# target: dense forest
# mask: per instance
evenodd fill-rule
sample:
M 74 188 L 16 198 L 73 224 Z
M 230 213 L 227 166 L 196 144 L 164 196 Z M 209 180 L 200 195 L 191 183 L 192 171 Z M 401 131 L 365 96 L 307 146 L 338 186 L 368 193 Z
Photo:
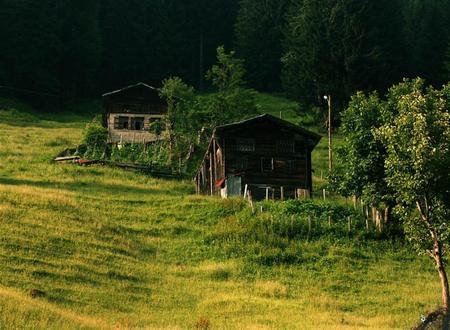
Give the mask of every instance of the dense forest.
M 237 56 L 245 60 L 249 85 L 255 89 L 272 92 L 284 92 L 291 97 L 314 103 L 322 93 L 334 94 L 337 104 L 345 102 L 357 90 L 383 90 L 404 77 L 422 76 L 428 83 L 438 86 L 449 79 L 450 43 L 450 0 L 444 0 L 230 0 L 226 1 L 210 0 L 43 0 L 38 2 L 29 0 L 0 0 L 0 38 L 2 45 L 0 56 L 0 85 L 4 87 L 37 91 L 68 99 L 96 96 L 103 92 L 139 81 L 143 81 L 159 85 L 162 79 L 176 75 L 200 90 L 209 88 L 204 81 L 204 75 L 216 60 L 216 48 L 221 45 L 236 50 Z

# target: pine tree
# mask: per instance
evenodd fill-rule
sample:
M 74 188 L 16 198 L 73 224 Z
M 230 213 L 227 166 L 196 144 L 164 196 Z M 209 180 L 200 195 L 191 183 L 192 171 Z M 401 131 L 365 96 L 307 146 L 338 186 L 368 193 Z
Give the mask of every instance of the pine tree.
M 248 72 L 248 79 L 251 85 L 261 90 L 275 90 L 280 88 L 281 65 L 283 30 L 285 23 L 285 19 L 288 1 L 286 0 L 241 0 L 239 4 L 239 10 L 237 20 L 235 26 L 235 45 L 237 54 L 245 60 L 245 65 Z
M 285 88 L 291 95 L 299 97 L 306 96 L 314 96 L 318 99 L 323 93 L 334 95 L 335 104 L 341 108 L 355 90 L 385 89 L 393 81 L 400 77 L 401 57 L 400 52 L 401 48 L 400 36 L 388 31 L 399 29 L 400 9 L 398 1 L 342 0 L 327 1 L 323 0 L 306 0 L 295 3 L 291 8 L 289 15 L 285 47 L 283 78 Z M 383 15 L 386 11 L 393 15 L 394 19 L 390 16 Z

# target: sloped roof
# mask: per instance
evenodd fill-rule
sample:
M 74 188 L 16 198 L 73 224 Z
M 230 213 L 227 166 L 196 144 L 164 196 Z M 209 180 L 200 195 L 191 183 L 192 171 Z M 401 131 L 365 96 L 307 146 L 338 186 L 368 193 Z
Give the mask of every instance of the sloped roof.
M 216 127 L 213 133 L 219 133 L 224 132 L 231 129 L 238 128 L 242 126 L 263 122 L 270 122 L 277 126 L 286 128 L 296 132 L 301 135 L 306 136 L 310 138 L 314 144 L 315 147 L 318 143 L 322 137 L 321 135 L 317 134 L 285 120 L 276 117 L 269 114 L 264 114 L 255 117 L 237 122 L 224 125 Z
M 120 93 L 127 90 L 138 87 L 144 87 L 150 89 L 154 91 L 157 91 L 157 88 L 154 87 L 149 85 L 142 82 L 139 82 L 139 83 L 127 86 L 118 90 L 117 90 L 103 94 L 102 97 L 104 97 Z

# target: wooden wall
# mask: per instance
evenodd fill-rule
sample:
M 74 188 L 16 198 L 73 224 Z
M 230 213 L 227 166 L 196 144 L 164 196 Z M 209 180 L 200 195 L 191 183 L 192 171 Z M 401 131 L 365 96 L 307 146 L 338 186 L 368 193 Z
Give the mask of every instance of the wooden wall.
M 307 135 L 301 134 L 289 128 L 274 127 L 271 123 L 258 122 L 254 124 L 239 126 L 217 132 L 211 141 L 199 172 L 196 177 L 197 191 L 200 194 L 220 195 L 220 187 L 216 187 L 214 183 L 219 183 L 221 179 L 232 176 L 240 176 L 242 180 L 242 190 L 246 184 L 251 187 L 253 196 L 258 199 L 265 198 L 268 193 L 270 198 L 293 198 L 298 196 L 298 189 L 307 190 L 312 196 L 312 181 L 311 154 L 314 144 Z
M 162 115 L 139 114 L 121 113 L 114 113 L 112 114 L 108 114 L 107 118 L 108 138 L 108 143 L 117 143 L 121 142 L 126 143 L 147 143 L 156 141 L 159 137 L 149 131 L 149 126 L 151 121 L 157 119 L 157 120 L 162 118 Z M 115 126 L 116 121 L 118 117 L 144 118 L 144 126 L 142 130 L 117 129 Z

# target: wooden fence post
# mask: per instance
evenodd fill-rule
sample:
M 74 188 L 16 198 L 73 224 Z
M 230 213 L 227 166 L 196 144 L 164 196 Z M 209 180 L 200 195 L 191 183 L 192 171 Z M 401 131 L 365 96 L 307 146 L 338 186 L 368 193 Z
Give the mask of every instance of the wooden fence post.
M 248 196 L 248 200 L 250 204 L 252 211 L 252 215 L 256 214 L 255 213 L 255 207 L 252 196 L 251 191 L 252 190 L 248 190 L 247 194 Z
M 312 225 L 311 216 L 308 216 L 308 239 L 309 239 L 312 229 Z
M 213 161 L 211 153 L 210 153 L 209 157 L 210 163 L 210 167 L 209 171 L 210 177 L 210 186 L 211 196 L 215 195 L 214 194 L 214 187 L 213 170 Z

